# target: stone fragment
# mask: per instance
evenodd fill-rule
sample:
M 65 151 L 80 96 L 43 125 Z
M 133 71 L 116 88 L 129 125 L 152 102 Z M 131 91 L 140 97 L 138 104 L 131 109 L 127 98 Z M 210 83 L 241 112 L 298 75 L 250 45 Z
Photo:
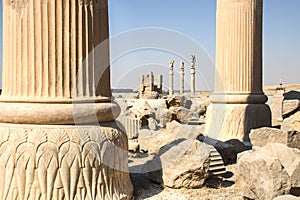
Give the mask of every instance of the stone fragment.
M 290 148 L 283 144 L 275 143 L 270 143 L 263 147 L 255 147 L 253 150 L 244 152 L 238 155 L 238 165 L 239 169 L 237 175 L 238 184 L 239 184 L 241 188 L 242 196 L 252 199 L 272 200 L 275 197 L 280 195 L 287 194 L 291 191 L 292 187 L 299 187 L 300 175 L 299 169 L 300 161 L 300 150 Z
M 176 119 L 176 117 L 173 113 L 173 112 L 168 109 L 164 108 L 159 108 L 155 113 L 156 120 L 157 120 L 160 126 L 160 127 L 164 128 L 168 125 L 166 124 L 172 121 L 172 120 Z
M 299 198 L 295 196 L 291 195 L 281 195 L 283 196 L 279 196 L 273 199 L 274 200 L 299 200 Z
M 187 109 L 183 107 L 171 107 L 169 110 L 176 116 L 176 120 L 177 120 L 182 123 L 185 124 L 187 124 L 190 120 L 192 116 L 192 112 Z
M 296 113 L 285 119 L 284 120 L 281 127 L 281 130 L 288 133 L 288 142 L 287 142 L 289 147 L 296 148 L 300 149 L 300 111 L 296 112 Z
M 297 112 L 293 115 L 285 119 L 284 120 L 281 127 L 281 130 L 286 131 L 299 131 L 300 133 L 300 111 Z
M 294 131 L 285 131 L 278 129 L 274 128 L 262 127 L 264 128 L 255 129 L 251 130 L 250 135 L 251 144 L 254 146 L 260 146 L 260 147 L 264 146 L 269 143 L 279 143 L 284 144 L 292 148 L 296 148 L 300 149 L 300 132 Z
M 208 105 L 209 107 L 210 102 L 209 98 L 201 97 L 203 98 L 196 98 L 192 100 L 192 104 L 191 109 L 190 109 L 194 116 L 199 118 L 200 116 L 204 116 L 206 113 Z
M 128 150 L 134 152 L 138 152 L 139 148 L 139 144 L 137 139 L 130 139 L 132 140 L 128 140 Z
M 179 139 L 161 148 L 158 155 L 155 156 L 153 160 L 147 163 L 149 172 L 150 179 L 156 182 L 161 183 L 168 187 L 173 188 L 198 188 L 203 187 L 205 181 L 209 176 L 209 172 L 210 152 L 209 150 L 210 146 L 200 142 L 196 140 L 189 140 Z
M 250 137 L 251 143 L 254 146 L 260 146 L 260 147 L 264 146 L 269 143 L 276 143 L 287 144 L 287 138 L 288 140 L 287 134 L 288 136 L 287 132 L 285 132 L 279 129 L 274 128 L 262 127 L 264 128 L 255 129 L 251 130 L 249 137 Z
M 204 126 L 198 126 L 182 125 L 175 121 L 170 122 L 172 123 L 168 123 L 166 128 L 164 129 L 160 129 L 159 131 L 141 130 L 139 134 L 139 139 L 140 149 L 143 151 L 150 152 L 148 153 L 156 154 L 159 152 L 160 148 L 178 139 L 195 139 L 204 132 Z
M 180 107 L 180 99 L 176 98 L 176 96 L 169 96 L 167 99 L 167 103 L 169 107 Z
M 156 120 L 152 118 L 148 118 L 148 125 L 149 129 L 154 131 L 157 130 L 158 127 L 157 122 Z
M 298 99 L 293 99 L 295 100 L 284 100 L 283 102 L 283 106 L 282 110 L 283 109 L 282 113 L 283 117 L 288 116 L 292 113 L 296 111 L 299 108 L 300 102 Z
M 151 117 L 153 117 L 155 116 L 155 112 L 154 111 L 151 107 L 146 100 L 135 100 L 127 109 L 127 115 L 128 115 L 134 118 L 138 118 L 138 119 L 142 120 L 142 126 L 146 126 L 147 124 L 146 120 Z

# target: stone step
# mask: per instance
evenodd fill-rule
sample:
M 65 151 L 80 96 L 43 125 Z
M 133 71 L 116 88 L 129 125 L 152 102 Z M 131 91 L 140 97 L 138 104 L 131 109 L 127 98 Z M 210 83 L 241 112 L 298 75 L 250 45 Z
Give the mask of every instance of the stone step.
M 210 160 L 213 161 L 220 161 L 218 160 L 223 161 L 222 157 L 218 156 L 210 156 Z
M 211 175 L 216 176 L 223 176 L 227 173 L 226 168 L 224 165 L 223 159 L 222 158 L 218 151 L 215 148 L 211 147 L 210 152 L 210 158 L 209 171 Z
M 211 158 L 212 157 L 216 156 L 220 156 L 219 152 L 215 150 L 211 150 L 210 153 Z
M 216 176 L 223 177 L 228 173 L 225 171 L 218 171 L 214 172 L 211 172 L 210 171 L 211 175 Z
M 225 167 L 223 166 L 210 166 L 209 169 L 209 171 L 213 172 L 216 171 L 226 171 Z
M 210 161 L 210 166 L 209 164 L 210 167 L 217 166 L 223 166 L 224 168 L 224 164 L 223 160 L 220 160 L 216 161 Z

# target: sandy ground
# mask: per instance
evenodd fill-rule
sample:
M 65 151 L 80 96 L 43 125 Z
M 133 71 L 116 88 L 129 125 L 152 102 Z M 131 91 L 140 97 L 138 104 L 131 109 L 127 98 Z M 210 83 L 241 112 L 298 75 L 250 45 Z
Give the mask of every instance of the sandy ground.
M 173 189 L 165 187 L 150 180 L 147 174 L 143 172 L 139 173 L 131 173 L 131 177 L 133 184 L 135 188 L 134 193 L 134 200 L 197 200 L 228 200 L 226 199 L 235 200 L 243 200 L 240 194 L 238 186 L 235 184 L 235 177 L 236 165 L 232 165 L 227 167 L 227 171 L 231 174 L 230 178 L 222 180 L 211 179 L 207 181 L 206 186 L 202 188 L 196 189 Z M 129 163 L 131 170 L 137 172 L 135 166 L 140 166 L 148 160 L 151 159 L 151 156 L 144 155 L 136 156 L 131 155 L 129 159 L 131 163 Z

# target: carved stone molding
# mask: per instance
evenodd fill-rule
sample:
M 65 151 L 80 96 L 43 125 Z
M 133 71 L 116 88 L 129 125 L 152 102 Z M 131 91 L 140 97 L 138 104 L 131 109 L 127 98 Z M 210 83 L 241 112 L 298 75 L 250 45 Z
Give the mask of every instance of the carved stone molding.
M 0 190 L 0 200 L 7 200 L 67 200 L 80 199 L 84 200 L 101 199 L 130 199 L 133 189 L 129 176 L 128 169 L 128 156 L 127 152 L 128 146 L 127 137 L 125 133 L 118 128 L 118 124 L 114 123 L 101 124 L 101 126 L 66 126 L 18 125 L 0 124 L 0 175 L 1 179 Z

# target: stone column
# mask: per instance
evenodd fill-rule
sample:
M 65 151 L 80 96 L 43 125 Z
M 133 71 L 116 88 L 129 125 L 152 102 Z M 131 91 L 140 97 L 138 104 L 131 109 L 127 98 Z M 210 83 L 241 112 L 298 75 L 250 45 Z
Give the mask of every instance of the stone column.
M 191 58 L 191 70 L 190 68 L 191 72 L 190 70 L 191 76 L 191 96 L 194 96 L 195 94 L 195 64 L 196 60 L 195 55 L 192 55 Z
M 184 93 L 184 74 L 185 76 L 184 69 L 184 63 L 182 60 L 180 63 L 180 94 L 183 95 Z
M 206 132 L 210 137 L 223 140 L 238 139 L 245 142 L 249 142 L 249 133 L 251 129 L 271 125 L 271 115 L 269 107 L 265 103 L 267 99 L 262 90 L 262 12 L 263 0 L 218 0 L 217 5 L 217 17 L 216 64 L 215 87 L 211 100 L 212 104 L 208 107 L 207 118 Z
M 58 0 L 17 0 L 13 1 L 3 0 L 3 92 L 0 98 L 0 169 L 1 182 L 0 187 L 0 199 L 27 199 L 31 200 L 44 199 L 130 199 L 133 189 L 128 175 L 127 137 L 119 123 L 113 121 L 120 113 L 120 107 L 113 102 L 110 87 L 108 9 L 107 0 L 93 1 Z
M 273 97 L 273 99 L 270 104 L 270 107 L 272 115 L 272 126 L 281 126 L 283 121 L 283 108 L 284 94 L 285 92 L 283 88 L 279 88 L 281 89 L 276 90 L 276 92 Z
M 169 63 L 169 95 L 173 95 L 174 93 L 174 84 L 173 86 L 174 80 L 174 60 L 170 60 Z

